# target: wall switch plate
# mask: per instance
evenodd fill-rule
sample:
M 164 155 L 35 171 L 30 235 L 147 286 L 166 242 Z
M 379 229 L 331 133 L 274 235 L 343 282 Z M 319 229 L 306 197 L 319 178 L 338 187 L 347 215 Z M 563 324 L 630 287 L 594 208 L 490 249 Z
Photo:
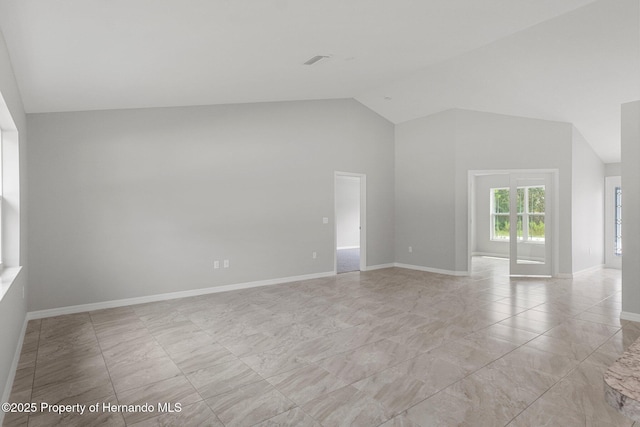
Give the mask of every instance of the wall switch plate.
M 220 261 L 216 260 L 214 262 L 214 269 L 219 269 L 220 265 L 219 266 L 219 262 Z
M 223 264 L 224 268 L 229 268 L 229 260 L 224 260 Z
M 315 252 L 312 252 L 312 258 L 315 259 L 317 258 L 317 252 L 313 251 Z
M 323 217 L 323 224 L 328 224 L 329 222 L 329 218 L 327 217 Z
M 408 252 L 411 253 L 412 253 L 412 246 L 409 246 L 408 248 Z

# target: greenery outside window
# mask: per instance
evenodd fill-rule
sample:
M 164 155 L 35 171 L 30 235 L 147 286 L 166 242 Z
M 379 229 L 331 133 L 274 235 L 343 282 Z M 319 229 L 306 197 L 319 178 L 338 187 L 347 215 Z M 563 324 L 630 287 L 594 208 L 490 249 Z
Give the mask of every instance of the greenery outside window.
M 543 243 L 545 239 L 545 186 L 517 187 L 517 237 L 519 241 L 535 243 Z M 509 200 L 510 192 L 509 188 L 490 188 L 491 204 L 491 228 L 490 232 L 491 240 L 498 241 L 509 241 L 510 237 L 510 202 Z

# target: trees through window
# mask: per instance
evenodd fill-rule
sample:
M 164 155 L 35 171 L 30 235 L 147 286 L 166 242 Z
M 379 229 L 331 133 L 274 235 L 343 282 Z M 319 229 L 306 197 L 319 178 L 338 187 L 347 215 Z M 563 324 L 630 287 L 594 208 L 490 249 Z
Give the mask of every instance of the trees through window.
M 517 223 L 516 225 L 517 237 L 519 241 L 544 243 L 545 237 L 545 186 L 527 186 L 525 187 L 518 187 L 516 200 L 517 208 Z M 509 241 L 510 237 L 510 192 L 509 188 L 490 188 L 491 206 L 491 239 L 499 241 Z

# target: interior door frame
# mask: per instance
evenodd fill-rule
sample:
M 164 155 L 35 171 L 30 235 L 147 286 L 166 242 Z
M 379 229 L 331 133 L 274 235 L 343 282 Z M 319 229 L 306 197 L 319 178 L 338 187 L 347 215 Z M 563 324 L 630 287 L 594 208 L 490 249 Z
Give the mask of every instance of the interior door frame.
M 615 187 L 621 187 L 621 176 L 617 175 L 618 176 L 609 176 L 605 177 L 605 246 L 604 250 L 605 258 L 605 267 L 607 268 L 622 269 L 622 255 L 615 255 L 613 249 L 614 249 L 615 221 Z
M 360 265 L 359 267 L 360 271 L 366 271 L 366 204 L 366 174 L 349 172 L 334 171 L 334 234 L 333 248 L 334 254 L 333 258 L 334 262 L 334 274 L 337 274 L 337 202 L 336 198 L 338 181 L 338 177 L 356 177 L 360 179 Z
M 552 212 L 554 220 L 551 229 L 553 236 L 551 247 L 551 268 L 552 276 L 557 277 L 559 273 L 560 235 L 559 231 L 560 217 L 560 200 L 559 169 L 480 169 L 478 170 L 468 170 L 467 218 L 467 243 L 468 273 L 470 276 L 472 269 L 473 247 L 473 243 L 475 239 L 475 229 L 477 221 L 475 215 L 475 189 L 476 185 L 475 180 L 477 176 L 486 175 L 509 175 L 515 173 L 547 173 L 551 174 L 552 185 L 554 189 L 552 199 Z

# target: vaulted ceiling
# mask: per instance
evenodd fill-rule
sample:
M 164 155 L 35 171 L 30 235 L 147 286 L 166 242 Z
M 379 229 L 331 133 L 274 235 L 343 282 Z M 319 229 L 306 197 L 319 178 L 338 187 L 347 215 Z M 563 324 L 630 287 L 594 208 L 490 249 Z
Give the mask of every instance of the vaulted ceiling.
M 354 98 L 395 123 L 455 107 L 571 122 L 577 127 L 605 162 L 619 161 L 619 104 L 640 98 L 640 0 L 322 0 L 0 0 L 0 22 L 27 113 L 337 98 Z M 328 56 L 311 66 L 303 63 L 315 55 Z

